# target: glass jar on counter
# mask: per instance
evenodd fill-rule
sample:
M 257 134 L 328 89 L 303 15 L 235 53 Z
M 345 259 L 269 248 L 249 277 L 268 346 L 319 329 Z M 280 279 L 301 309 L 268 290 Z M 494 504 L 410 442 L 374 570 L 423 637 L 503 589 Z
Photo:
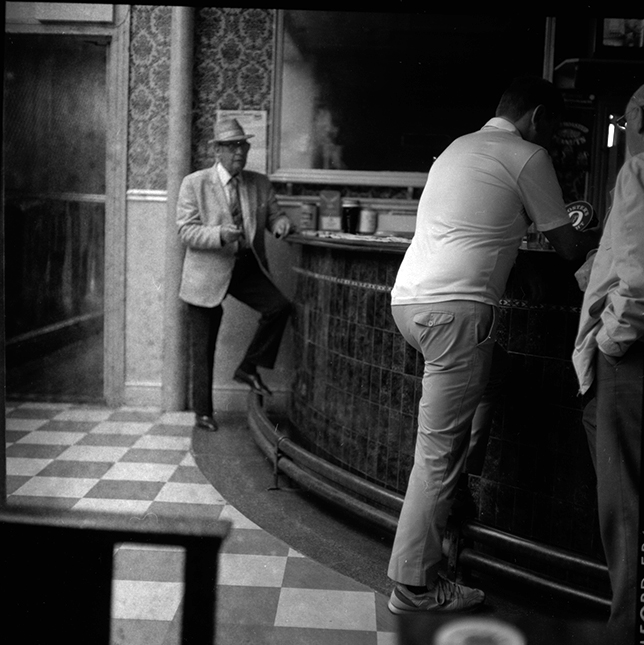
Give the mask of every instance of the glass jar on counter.
M 307 202 L 301 204 L 300 219 L 300 230 L 317 230 L 318 226 L 318 206 L 314 203 L 305 203 Z
M 344 233 L 355 234 L 357 231 L 360 214 L 360 205 L 358 199 L 346 198 L 342 199 L 342 229 Z
M 377 211 L 372 208 L 367 207 L 363 207 L 360 212 L 358 228 L 357 233 L 365 235 L 373 235 L 377 229 Z
M 321 231 L 342 231 L 342 208 L 340 191 L 330 190 L 322 190 L 320 193 L 320 198 L 318 216 L 318 226 Z

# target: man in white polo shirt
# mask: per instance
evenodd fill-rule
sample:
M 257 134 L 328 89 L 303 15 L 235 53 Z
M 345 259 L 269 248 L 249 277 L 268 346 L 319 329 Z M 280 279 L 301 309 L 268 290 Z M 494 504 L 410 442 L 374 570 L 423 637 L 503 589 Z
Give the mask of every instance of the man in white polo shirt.
M 456 139 L 433 163 L 418 208 L 415 234 L 401 264 L 392 292 L 392 315 L 404 339 L 424 355 L 425 364 L 415 457 L 393 547 L 388 574 L 396 583 L 388 605 L 391 612 L 457 611 L 471 608 L 484 602 L 484 592 L 460 585 L 439 575 L 444 531 L 468 448 L 471 420 L 487 383 L 497 326 L 497 308 L 526 229 L 533 222 L 560 255 L 569 260 L 583 258 L 598 243 L 597 233 L 579 233 L 571 224 L 547 149 L 563 111 L 563 101 L 557 89 L 546 80 L 531 77 L 516 79 L 502 97 L 494 116 L 480 131 Z

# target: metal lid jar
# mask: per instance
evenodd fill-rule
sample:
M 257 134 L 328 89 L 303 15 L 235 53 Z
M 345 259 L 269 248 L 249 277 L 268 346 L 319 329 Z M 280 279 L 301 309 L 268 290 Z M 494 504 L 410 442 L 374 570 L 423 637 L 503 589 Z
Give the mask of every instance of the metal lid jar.
M 360 212 L 360 207 L 359 200 L 352 198 L 342 198 L 342 228 L 345 233 L 354 234 L 357 232 L 358 223 Z

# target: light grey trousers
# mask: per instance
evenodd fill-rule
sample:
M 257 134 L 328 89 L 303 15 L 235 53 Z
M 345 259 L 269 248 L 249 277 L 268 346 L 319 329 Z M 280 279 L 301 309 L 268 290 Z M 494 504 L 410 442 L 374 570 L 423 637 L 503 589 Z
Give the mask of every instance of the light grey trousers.
M 442 557 L 442 540 L 459 478 L 464 466 L 469 444 L 472 419 L 487 384 L 495 340 L 498 317 L 495 307 L 479 302 L 461 300 L 419 305 L 393 305 L 392 311 L 395 322 L 406 341 L 423 354 L 425 363 L 414 460 L 392 550 L 388 573 L 392 580 L 403 584 L 422 586 L 434 580 Z

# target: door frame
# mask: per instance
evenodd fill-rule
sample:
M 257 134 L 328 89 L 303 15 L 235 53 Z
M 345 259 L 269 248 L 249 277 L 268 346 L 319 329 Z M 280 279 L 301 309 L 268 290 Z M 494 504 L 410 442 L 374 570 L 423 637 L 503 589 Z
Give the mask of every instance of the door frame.
M 130 24 L 131 5 L 113 5 L 113 23 L 103 25 L 95 23 L 63 22 L 59 23 L 5 22 L 5 33 L 93 36 L 108 40 L 106 79 L 107 102 L 106 149 L 105 242 L 104 340 L 104 397 L 108 406 L 116 407 L 125 403 L 125 297 L 127 176 Z

